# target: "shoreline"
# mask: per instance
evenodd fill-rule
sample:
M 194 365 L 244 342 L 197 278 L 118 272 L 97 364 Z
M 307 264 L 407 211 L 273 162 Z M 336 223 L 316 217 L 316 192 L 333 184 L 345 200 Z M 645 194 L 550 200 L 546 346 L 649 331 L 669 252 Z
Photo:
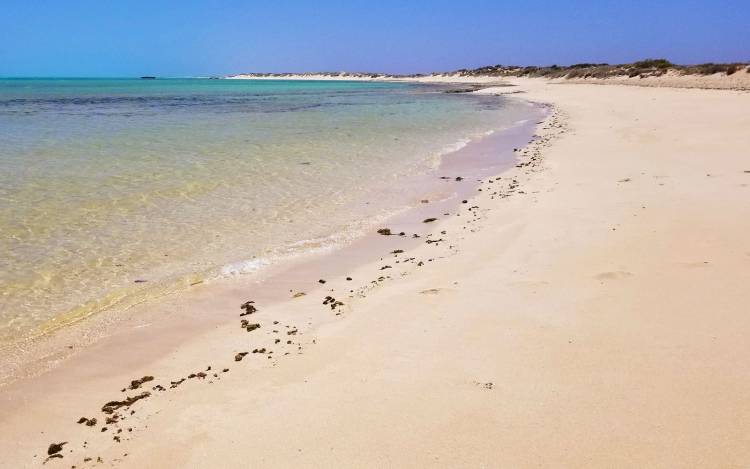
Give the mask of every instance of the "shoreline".
M 37 374 L 45 369 L 45 360 L 53 366 L 90 342 L 104 338 L 110 335 L 124 323 L 132 322 L 130 315 L 146 318 L 154 316 L 149 310 L 160 309 L 163 303 L 176 296 L 187 294 L 196 286 L 211 286 L 224 282 L 235 282 L 242 285 L 254 284 L 269 276 L 265 271 L 276 272 L 280 270 L 277 262 L 264 266 L 263 272 L 256 272 L 233 274 L 217 273 L 246 262 L 241 260 L 213 268 L 217 275 L 205 277 L 207 272 L 194 272 L 185 277 L 185 281 L 163 285 L 154 284 L 158 294 L 154 296 L 133 299 L 127 298 L 120 299 L 115 305 L 78 317 L 61 324 L 54 324 L 61 315 L 43 323 L 44 331 L 31 334 L 25 339 L 3 344 L 0 349 L 3 353 L 2 366 L 3 371 L 0 375 L 0 388 L 18 378 L 16 370 L 30 369 L 33 371 L 23 373 L 27 376 Z M 329 246 L 321 246 L 321 253 L 340 249 L 365 234 L 364 227 L 373 223 L 362 220 L 363 226 L 353 232 L 347 226 L 347 231 L 329 233 L 329 237 L 344 236 L 342 241 Z M 428 173 L 409 176 L 400 183 L 410 186 L 415 185 L 428 192 L 432 190 L 428 185 L 437 183 L 429 181 L 431 173 L 438 169 L 431 169 Z M 318 258 L 313 249 L 287 256 L 280 261 L 282 266 L 306 263 L 308 258 Z M 388 207 L 390 217 L 409 207 L 414 201 L 403 199 L 404 206 Z M 442 151 L 436 160 L 441 161 L 456 150 Z M 199 278 L 200 282 L 186 284 L 187 278 Z M 151 318 L 147 322 L 158 321 L 158 313 L 156 318 Z M 127 302 L 123 308 L 118 305 L 121 301 Z
M 123 467 L 205 467 L 220 459 L 226 467 L 263 466 L 494 466 L 636 467 L 739 466 L 750 456 L 746 439 L 750 379 L 740 360 L 750 325 L 746 319 L 747 283 L 748 175 L 746 93 L 554 84 L 520 79 L 512 80 L 530 101 L 551 103 L 557 110 L 541 123 L 533 144 L 521 152 L 521 163 L 496 177 L 486 177 L 461 214 L 429 226 L 432 232 L 447 231 L 445 242 L 423 244 L 350 271 L 356 282 L 379 275 L 386 261 L 398 281 L 367 283 L 339 306 L 320 305 L 323 294 L 340 299 L 351 288 L 344 278 L 329 279 L 301 298 L 271 305 L 239 289 L 235 293 L 257 300 L 259 329 L 248 333 L 233 324 L 211 329 L 145 368 L 133 355 L 125 373 L 101 368 L 107 357 L 92 350 L 90 366 L 58 372 L 30 388 L 4 395 L 0 430 L 0 444 L 16 467 L 37 467 L 49 442 L 68 441 L 72 452 L 49 466 L 80 465 L 84 455 Z M 139 391 L 115 392 L 132 379 L 152 373 L 160 385 L 187 374 L 186 363 L 198 374 L 230 368 L 229 373 L 194 377 L 132 406 L 136 412 L 103 433 L 73 422 L 81 415 L 94 416 L 103 402 Z M 204 307 L 238 314 L 236 300 L 217 305 L 207 299 Z M 232 355 L 254 348 L 274 349 L 275 354 L 251 353 L 234 363 Z M 426 226 L 417 220 L 393 228 L 412 233 Z M 274 326 L 290 347 L 274 345 Z M 426 260 L 418 269 L 413 262 L 394 264 L 409 257 Z M 111 433 L 118 427 L 125 431 L 119 443 Z M 400 240 L 391 236 L 376 238 L 384 243 Z M 206 363 L 212 356 L 222 356 L 221 362 Z
M 239 303 L 251 298 L 260 311 L 250 318 L 261 321 L 261 331 L 271 324 L 293 331 L 291 347 L 283 356 L 260 355 L 272 361 L 271 368 L 282 365 L 286 355 L 301 355 L 310 347 L 315 347 L 318 335 L 337 328 L 351 313 L 356 304 L 385 289 L 393 288 L 403 279 L 435 264 L 448 262 L 460 249 L 460 239 L 443 240 L 444 228 L 463 223 L 474 233 L 473 225 L 481 219 L 473 203 L 482 191 L 492 188 L 498 198 L 508 197 L 518 190 L 517 176 L 501 181 L 507 173 L 539 163 L 538 146 L 546 144 L 550 136 L 539 135 L 539 128 L 549 122 L 557 122 L 558 114 L 548 106 L 535 103 L 545 113 L 538 122 L 497 132 L 445 156 L 438 171 L 443 182 L 454 187 L 447 197 L 416 206 L 391 218 L 385 223 L 394 233 L 390 236 L 370 233 L 339 250 L 278 266 L 263 280 L 225 279 L 221 283 L 200 285 L 149 309 L 150 315 L 137 314 L 115 322 L 117 331 L 96 341 L 38 374 L 14 380 L 0 388 L 0 428 L 27 412 L 16 407 L 21 402 L 26 406 L 41 406 L 50 411 L 50 394 L 82 393 L 81 400 L 88 409 L 82 415 L 96 414 L 97 403 L 137 394 L 126 386 L 118 391 L 121 386 L 142 375 L 158 377 L 142 389 L 157 399 L 191 381 L 186 370 L 198 363 L 209 363 L 203 384 L 218 384 L 229 375 L 207 373 L 222 369 L 231 374 L 237 364 L 230 359 L 238 353 L 251 353 L 240 360 L 241 364 L 255 356 L 243 343 L 248 334 L 236 327 Z M 81 451 L 73 450 L 79 466 L 95 446 L 105 447 L 127 441 L 120 431 L 147 432 L 148 419 L 161 412 L 156 399 L 154 407 L 138 416 L 122 414 L 120 422 L 105 423 L 100 417 L 94 430 L 74 423 L 79 417 L 62 408 L 54 423 L 65 429 L 65 441 L 78 438 Z M 464 152 L 475 157 L 498 156 L 498 148 L 505 156 L 500 165 L 483 166 L 464 161 Z M 262 361 L 243 366 L 242 373 L 263 371 L 269 365 Z M 32 466 L 46 461 L 41 451 L 19 464 Z M 326 294 L 335 295 L 343 304 L 319 305 Z M 201 317 L 201 309 L 222 310 L 221 317 Z M 283 313 L 288 308 L 305 312 L 306 324 L 295 314 Z M 260 342 L 270 349 L 276 345 L 264 338 Z M 113 424 L 117 431 L 118 440 L 110 440 Z M 392 267 L 402 270 L 398 277 L 391 275 Z M 497 181 L 503 188 L 488 185 L 487 181 Z M 263 321 L 265 314 L 273 314 L 274 320 Z M 317 276 L 327 280 L 323 285 L 315 281 Z M 75 326 L 64 330 L 75 336 Z M 0 448 L 11 443 L 0 438 Z M 174 320 L 181 322 L 176 328 L 169 324 Z M 125 459 L 112 459 L 111 463 L 123 463 Z M 430 223 L 423 222 L 433 217 L 438 219 Z M 383 253 L 379 259 L 372 252 Z M 300 284 L 310 288 L 297 289 Z M 298 298 L 293 292 L 305 294 Z M 74 391 L 82 386 L 86 391 Z
M 249 289 L 264 288 L 269 283 L 278 284 L 280 278 L 301 266 L 306 274 L 290 275 L 299 284 L 304 284 L 306 275 L 314 275 L 321 265 L 342 254 L 351 254 L 353 250 L 367 250 L 382 243 L 368 231 L 352 235 L 347 241 L 318 250 L 307 251 L 264 266 L 258 271 L 211 278 L 137 302 L 116 314 L 105 310 L 53 328 L 48 333 L 31 336 L 27 339 L 3 345 L 3 369 L 8 370 L 0 378 L 0 389 L 20 379 L 28 379 L 54 368 L 86 348 L 93 342 L 107 340 L 124 328 L 138 329 L 159 324 L 159 332 L 166 337 L 170 337 L 169 326 L 164 324 L 171 315 L 165 312 L 169 304 L 177 302 L 185 310 L 195 309 L 188 304 L 197 296 L 210 296 L 212 291 L 220 295 L 226 295 L 241 288 Z M 442 194 L 438 187 L 442 183 L 432 181 L 440 171 L 463 171 L 462 175 L 483 173 L 480 166 L 503 167 L 510 165 L 509 149 L 521 144 L 515 134 L 533 134 L 521 128 L 526 124 L 517 124 L 517 127 L 496 130 L 494 136 L 485 136 L 467 143 L 471 148 L 463 147 L 440 155 L 440 166 L 427 173 L 410 176 L 400 181 L 400 185 L 417 186 L 423 195 L 432 193 L 445 199 L 431 206 L 447 206 L 457 198 L 452 189 Z M 190 329 L 196 331 L 229 321 L 231 316 L 210 320 L 202 318 L 194 312 L 183 313 L 181 322 L 192 325 Z M 413 204 L 407 207 L 400 207 L 387 216 L 386 221 L 401 220 L 410 216 L 420 216 L 426 207 Z M 487 141 L 497 141 L 496 147 L 503 155 L 494 166 L 486 157 L 477 159 L 475 154 L 481 154 Z M 275 303 L 286 300 L 289 296 L 277 284 L 272 294 L 262 296 L 263 301 Z M 366 256 L 356 254 L 359 263 L 371 262 Z M 173 336 L 172 341 L 182 342 L 189 339 L 180 333 L 181 340 Z M 462 158 L 469 163 L 460 164 Z M 357 267 L 354 263 L 347 267 Z

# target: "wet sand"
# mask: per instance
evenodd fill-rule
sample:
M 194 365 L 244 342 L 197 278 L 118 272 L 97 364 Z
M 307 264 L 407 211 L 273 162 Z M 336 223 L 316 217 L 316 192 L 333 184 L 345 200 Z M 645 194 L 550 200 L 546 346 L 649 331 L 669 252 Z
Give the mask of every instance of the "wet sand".
M 554 112 L 538 127 L 535 142 L 518 153 L 519 164 L 497 176 L 484 175 L 474 195 L 437 211 L 424 204 L 418 215 L 390 222 L 386 228 L 406 236 L 373 235 L 375 261 L 353 260 L 345 272 L 324 272 L 288 283 L 290 300 L 272 302 L 251 286 L 238 284 L 221 294 L 206 294 L 211 286 L 198 286 L 182 300 L 154 313 L 170 319 L 173 332 L 205 320 L 206 329 L 185 342 L 164 331 L 163 353 L 131 345 L 127 333 L 100 342 L 50 372 L 0 390 L 0 444 L 8 467 L 37 467 L 53 451 L 48 467 L 249 467 L 738 467 L 750 459 L 747 349 L 750 255 L 746 234 L 750 225 L 750 182 L 748 94 L 729 91 L 686 90 L 546 83 L 540 80 L 512 80 L 529 100 L 554 104 Z M 446 185 L 469 183 L 446 173 Z M 153 330 L 146 322 L 122 327 Z

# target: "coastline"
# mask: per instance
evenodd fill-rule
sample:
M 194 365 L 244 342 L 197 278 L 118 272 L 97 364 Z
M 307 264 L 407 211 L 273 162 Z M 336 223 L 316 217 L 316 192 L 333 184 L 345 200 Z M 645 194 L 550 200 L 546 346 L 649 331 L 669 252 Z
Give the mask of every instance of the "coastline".
M 402 207 L 394 207 L 384 220 L 361 220 L 368 229 L 346 234 L 347 240 L 317 249 L 310 249 L 267 264 L 256 271 L 207 279 L 181 288 L 169 290 L 160 296 L 136 302 L 118 314 L 102 311 L 56 327 L 44 334 L 32 336 L 25 340 L 5 344 L 1 347 L 0 390 L 18 380 L 30 379 L 54 369 L 98 342 L 117 344 L 123 341 L 122 330 L 133 330 L 128 339 L 148 348 L 152 354 L 162 355 L 167 347 L 184 342 L 206 329 L 232 322 L 235 308 L 227 308 L 231 312 L 216 316 L 204 316 L 195 305 L 213 301 L 216 296 L 238 301 L 238 291 L 263 290 L 259 298 L 266 303 L 278 303 L 291 297 L 285 284 L 308 285 L 312 277 L 322 272 L 331 275 L 344 275 L 348 269 L 373 261 L 370 251 L 383 246 L 382 237 L 374 234 L 380 222 L 401 221 L 427 217 L 426 213 L 443 207 L 443 211 L 455 208 L 459 196 L 468 196 L 476 178 L 491 174 L 513 164 L 515 156 L 511 150 L 524 144 L 533 133 L 533 123 L 517 124 L 513 127 L 496 129 L 495 133 L 470 141 L 442 154 L 439 166 L 427 173 L 403 177 L 399 185 L 409 188 L 409 199 L 422 195 Z M 451 187 L 437 175 L 441 172 L 458 172 L 468 180 L 459 186 Z M 438 197 L 425 206 L 416 202 L 422 197 Z M 340 262 L 336 258 L 353 257 L 356 262 Z M 139 339 L 138 329 L 148 328 L 149 332 Z M 171 323 L 176 315 L 180 323 L 178 328 Z
M 444 155 L 455 151 L 471 139 L 479 139 L 492 124 L 498 129 L 505 128 L 527 111 L 519 109 L 491 122 L 480 131 L 443 132 L 433 140 L 429 150 L 409 152 L 423 156 L 422 167 L 417 167 L 410 161 L 394 166 L 399 189 L 395 191 L 388 185 L 365 182 L 358 186 L 344 185 L 346 181 L 330 171 L 328 177 L 341 193 L 352 194 L 350 206 L 354 215 L 344 222 L 336 224 L 336 210 L 320 219 L 327 220 L 327 229 L 297 230 L 298 226 L 279 224 L 292 227 L 289 237 L 280 236 L 276 249 L 263 249 L 262 238 L 250 237 L 260 248 L 231 251 L 233 255 L 217 256 L 215 263 L 204 262 L 189 270 L 178 270 L 178 254 L 169 250 L 169 262 L 162 262 L 161 252 L 168 252 L 158 243 L 144 243 L 143 250 L 159 252 L 155 264 L 163 267 L 151 269 L 134 268 L 132 276 L 123 288 L 107 290 L 105 295 L 83 297 L 86 304 L 75 304 L 76 297 L 72 296 L 72 307 L 48 308 L 52 318 L 43 321 L 25 337 L 21 328 L 14 330 L 18 340 L 4 341 L 0 349 L 4 358 L 0 361 L 0 386 L 13 379 L 13 369 L 43 368 L 43 361 L 56 363 L 91 342 L 107 336 L 120 326 L 121 316 L 130 315 L 149 316 L 151 309 L 158 308 L 158 301 L 167 302 L 198 284 L 215 283 L 236 275 L 263 277 L 264 273 L 250 272 L 255 264 L 264 264 L 262 270 L 266 270 L 268 264 L 295 262 L 297 257 L 306 257 L 310 251 L 329 251 L 347 244 L 364 233 L 374 230 L 378 220 L 418 203 L 417 191 L 431 191 L 428 185 L 438 185 L 427 174 L 435 169 L 435 165 Z M 427 90 L 427 94 L 452 102 L 483 102 L 496 100 L 483 98 L 458 98 L 440 93 L 440 87 L 406 85 L 398 88 Z M 306 192 L 303 199 L 308 210 L 325 211 L 332 201 L 326 200 L 316 206 L 309 202 L 314 199 Z M 239 220 L 245 219 L 249 214 L 238 209 L 232 218 Z M 310 176 L 321 166 L 313 160 L 311 172 L 301 165 Z M 289 220 L 305 214 L 287 209 Z M 266 219 L 261 210 L 252 209 L 251 215 Z M 404 141 L 403 135 L 395 134 L 392 141 Z M 124 260 L 118 260 L 117 267 L 132 264 Z M 406 150 L 415 148 L 407 143 L 398 144 Z M 63 271 L 63 277 L 76 278 L 67 271 Z M 166 272 L 166 281 L 161 281 L 159 274 Z M 28 367 L 30 360 L 40 366 Z M 343 207 L 341 197 L 334 201 Z M 260 201 L 259 206 L 274 206 Z M 9 301 L 6 305 L 9 313 L 12 309 Z M 381 135 L 390 135 L 386 128 Z M 120 258 L 125 259 L 127 253 L 121 253 Z M 415 119 L 415 125 L 420 125 L 421 120 Z M 420 114 L 430 114 L 421 109 Z M 372 129 L 380 129 L 375 123 Z
M 238 299 L 256 299 L 262 335 L 249 336 L 236 325 L 213 326 L 152 364 L 146 351 L 133 350 L 131 361 L 103 370 L 95 349 L 87 366 L 58 371 L 32 386 L 3 392 L 0 444 L 15 467 L 38 466 L 47 443 L 68 440 L 75 452 L 50 466 L 79 464 L 85 454 L 125 467 L 206 466 L 220 458 L 226 466 L 240 467 L 252 460 L 263 466 L 389 465 L 450 467 L 455 465 L 600 467 L 730 465 L 747 461 L 748 375 L 738 361 L 749 326 L 744 316 L 747 255 L 743 235 L 748 227 L 746 196 L 748 161 L 741 158 L 747 93 L 548 84 L 542 80 L 511 79 L 530 101 L 551 103 L 560 110 L 541 124 L 535 143 L 521 154 L 521 166 L 484 180 L 478 193 L 457 216 L 429 225 L 432 233 L 448 232 L 446 241 L 409 247 L 404 256 L 426 259 L 423 268 L 394 266 L 391 256 L 353 268 L 349 275 L 358 281 L 353 299 L 334 309 L 320 305 L 323 295 L 342 296 L 351 288 L 341 277 L 308 290 L 304 297 L 268 305 L 257 294 L 238 288 L 222 303 L 203 297 L 203 307 L 237 316 Z M 193 381 L 138 404 L 132 434 L 121 443 L 74 422 L 80 415 L 93 415 L 103 403 L 122 394 L 115 391 L 140 376 L 154 374 L 161 384 L 210 364 L 204 360 L 215 355 L 232 369 L 226 376 Z M 288 359 L 252 354 L 235 363 L 231 354 L 273 342 L 272 321 L 278 321 L 294 339 Z M 359 284 L 380 274 L 386 260 L 396 281 Z M 419 219 L 392 226 L 407 233 L 425 229 Z M 720 292 L 723 301 L 716 306 L 705 288 Z M 379 237 L 382 243 L 396 243 L 397 237 Z M 689 113 L 700 105 L 707 115 Z M 614 425 L 612 432 L 601 432 L 602 425 Z M 702 430 L 709 424 L 715 430 L 708 436 Z M 484 93 L 517 91 L 489 89 Z

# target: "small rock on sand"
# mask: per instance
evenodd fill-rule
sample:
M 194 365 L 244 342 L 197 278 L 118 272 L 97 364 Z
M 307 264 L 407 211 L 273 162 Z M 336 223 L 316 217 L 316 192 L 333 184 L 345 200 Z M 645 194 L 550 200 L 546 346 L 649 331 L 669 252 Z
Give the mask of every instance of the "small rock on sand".
M 63 446 L 68 443 L 66 442 L 63 442 L 59 443 L 53 443 L 49 445 L 48 449 L 47 454 L 51 456 L 52 455 L 58 453 L 63 450 Z

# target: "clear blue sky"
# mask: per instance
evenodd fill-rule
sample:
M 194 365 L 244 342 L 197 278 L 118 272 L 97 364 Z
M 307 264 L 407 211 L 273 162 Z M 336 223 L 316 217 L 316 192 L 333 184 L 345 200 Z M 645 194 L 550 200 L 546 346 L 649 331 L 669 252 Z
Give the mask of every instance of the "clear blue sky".
M 664 57 L 678 63 L 750 61 L 750 0 L 582 0 L 448 1 L 370 0 L 264 1 L 118 0 L 1 0 L 0 5 L 0 76 L 73 76 L 204 75 L 256 71 L 336 71 L 430 72 L 500 63 L 530 65 L 600 62 L 621 63 L 643 58 Z

